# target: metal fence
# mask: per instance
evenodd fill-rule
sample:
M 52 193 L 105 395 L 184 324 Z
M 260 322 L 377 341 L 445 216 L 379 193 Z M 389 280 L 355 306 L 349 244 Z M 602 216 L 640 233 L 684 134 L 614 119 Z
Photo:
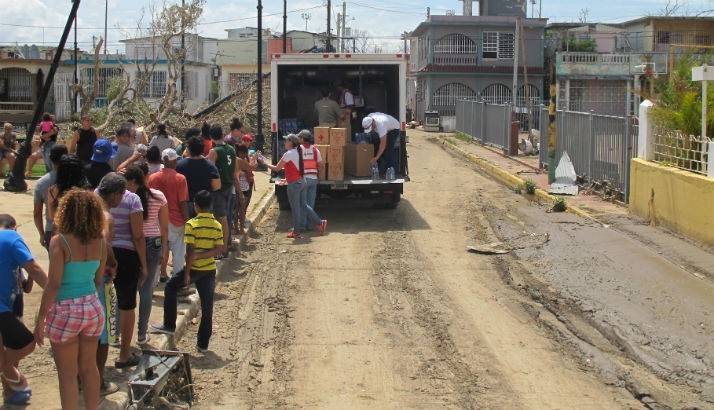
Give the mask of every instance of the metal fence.
M 654 161 L 659 163 L 704 175 L 708 175 L 709 145 L 712 144 L 712 140 L 698 136 L 686 134 L 680 131 L 661 128 L 656 128 L 653 130 L 654 142 Z
M 637 127 L 631 118 L 595 114 L 591 113 L 564 111 L 558 111 L 556 118 L 557 133 L 556 158 L 558 162 L 564 152 L 568 152 L 578 176 L 589 183 L 607 183 L 608 187 L 613 189 L 620 193 L 623 199 L 627 201 L 629 194 L 629 179 L 630 161 L 637 152 Z M 548 162 L 548 110 L 542 107 L 540 118 L 541 142 L 540 159 L 543 164 Z
M 464 133 L 484 144 L 490 145 L 501 148 L 507 148 L 509 139 L 512 107 L 508 105 L 489 104 L 483 101 L 467 100 L 456 100 L 456 130 Z

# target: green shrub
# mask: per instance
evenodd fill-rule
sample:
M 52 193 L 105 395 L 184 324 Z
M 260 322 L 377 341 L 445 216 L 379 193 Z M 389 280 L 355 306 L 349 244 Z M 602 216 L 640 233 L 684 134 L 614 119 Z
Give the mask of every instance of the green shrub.
M 527 179 L 524 183 L 524 189 L 526 193 L 530 195 L 534 195 L 536 191 L 537 187 L 536 183 L 531 179 Z
M 554 202 L 554 204 L 552 210 L 554 212 L 565 212 L 567 209 L 567 204 L 564 198 L 560 197 L 558 197 Z

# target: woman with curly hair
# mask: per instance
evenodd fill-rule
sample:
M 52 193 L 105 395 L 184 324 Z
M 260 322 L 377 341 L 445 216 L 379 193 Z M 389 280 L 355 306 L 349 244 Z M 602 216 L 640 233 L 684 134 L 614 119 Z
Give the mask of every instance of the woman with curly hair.
M 84 172 L 84 165 L 77 155 L 70 154 L 68 155 L 63 155 L 58 165 L 55 184 L 50 187 L 48 191 L 48 213 L 50 218 L 54 221 L 59 202 L 64 193 L 74 188 L 89 189 L 89 183 Z
M 62 408 L 69 409 L 79 408 L 78 377 L 82 380 L 82 390 L 85 408 L 96 409 L 99 403 L 100 378 L 96 362 L 97 344 L 105 324 L 105 315 L 97 295 L 101 284 L 107 255 L 104 234 L 106 221 L 102 201 L 95 193 L 74 188 L 64 193 L 58 204 L 55 220 L 56 235 L 50 241 L 50 265 L 47 285 L 44 289 L 35 329 L 35 339 L 38 344 L 43 345 L 45 334 L 50 341 L 58 374 Z

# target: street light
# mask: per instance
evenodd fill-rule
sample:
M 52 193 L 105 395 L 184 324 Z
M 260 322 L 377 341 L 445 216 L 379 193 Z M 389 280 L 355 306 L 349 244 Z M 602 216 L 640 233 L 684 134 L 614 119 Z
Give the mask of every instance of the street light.
M 261 152 L 264 150 L 264 138 L 262 126 L 263 124 L 263 82 L 262 59 L 262 39 L 263 35 L 262 20 L 262 12 L 263 8 L 262 4 L 262 0 L 258 0 L 257 5 L 257 28 L 258 32 L 257 55 L 257 108 L 256 149 Z

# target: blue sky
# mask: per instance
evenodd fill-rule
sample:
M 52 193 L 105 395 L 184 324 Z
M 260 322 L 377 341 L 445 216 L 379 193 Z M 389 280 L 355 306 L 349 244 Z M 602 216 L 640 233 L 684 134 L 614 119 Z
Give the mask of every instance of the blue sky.
M 347 0 L 348 26 L 368 32 L 390 46 L 396 43 L 394 39 L 402 32 L 412 30 L 419 22 L 424 20 L 426 7 L 431 7 L 432 14 L 444 14 L 449 8 L 460 13 L 461 2 L 457 0 L 392 0 L 388 1 L 372 0 Z M 0 21 L 0 44 L 16 43 L 30 43 L 54 45 L 58 40 L 62 29 L 52 27 L 63 26 L 70 7 L 70 0 L 0 0 L 0 7 L 3 17 Z M 590 21 L 618 21 L 657 12 L 667 0 L 601 0 L 597 1 L 575 0 L 542 0 L 543 17 L 547 17 L 554 21 L 576 21 L 580 10 L 587 8 Z M 198 30 L 200 34 L 220 38 L 225 37 L 224 29 L 256 25 L 256 1 L 234 0 L 207 0 L 204 14 Z M 128 28 L 135 27 L 143 9 L 147 9 L 151 4 L 161 4 L 162 0 L 109 0 L 109 51 L 114 52 L 123 48 L 118 41 L 134 34 Z M 321 32 L 326 26 L 326 7 L 322 6 L 326 0 L 288 0 L 288 28 L 293 29 L 305 29 L 305 22 L 300 15 L 309 12 L 308 30 Z M 83 0 L 79 12 L 79 34 L 80 48 L 86 49 L 91 46 L 92 36 L 102 36 L 104 19 L 104 0 Z M 282 30 L 282 0 L 264 0 L 264 26 L 275 31 Z M 714 0 L 679 0 L 692 12 L 714 9 Z M 333 16 L 341 10 L 341 1 L 333 0 Z M 24 25 L 33 27 L 20 27 L 12 25 Z M 170 3 L 180 0 L 165 0 Z

